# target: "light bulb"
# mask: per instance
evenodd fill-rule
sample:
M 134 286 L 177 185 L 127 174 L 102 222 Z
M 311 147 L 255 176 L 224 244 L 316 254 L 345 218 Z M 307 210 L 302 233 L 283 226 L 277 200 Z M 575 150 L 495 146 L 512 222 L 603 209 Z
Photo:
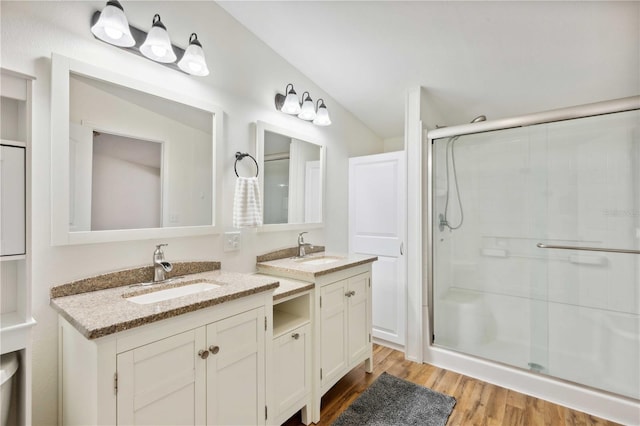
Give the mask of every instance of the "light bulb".
M 192 33 L 189 40 L 189 44 L 183 56 L 178 63 L 178 67 L 183 71 L 189 74 L 199 76 L 207 76 L 209 73 L 201 43 L 198 41 L 196 33 Z
M 298 114 L 298 118 L 309 121 L 316 119 L 316 114 L 314 105 L 309 93 L 304 91 L 302 98 L 303 98 L 303 102 L 300 113 Z
M 301 110 L 299 101 L 296 93 L 291 83 L 287 87 L 291 86 L 291 89 L 287 93 L 286 97 L 282 106 L 281 111 L 288 114 L 297 115 Z
M 106 27 L 105 26 L 104 31 L 107 36 L 113 40 L 118 40 L 122 38 L 123 34 L 123 32 L 115 28 L 110 27 Z
M 163 57 L 167 52 L 167 49 L 162 46 L 155 45 L 151 45 L 153 46 L 150 46 L 151 50 L 155 55 L 159 57 Z
M 316 102 L 318 103 L 316 118 L 313 121 L 314 124 L 320 126 L 330 126 L 331 122 L 327 108 L 322 99 L 320 99 Z
M 150 29 L 144 42 L 140 48 L 141 53 L 148 58 L 161 63 L 171 63 L 175 61 L 176 57 L 167 31 L 158 14 L 156 14 L 153 19 L 153 24 L 151 29 Z
M 109 0 L 104 9 L 100 12 L 96 12 L 93 18 L 95 22 L 91 27 L 91 31 L 95 37 L 110 44 L 122 47 L 131 47 L 135 45 L 127 19 L 121 4 L 116 0 Z

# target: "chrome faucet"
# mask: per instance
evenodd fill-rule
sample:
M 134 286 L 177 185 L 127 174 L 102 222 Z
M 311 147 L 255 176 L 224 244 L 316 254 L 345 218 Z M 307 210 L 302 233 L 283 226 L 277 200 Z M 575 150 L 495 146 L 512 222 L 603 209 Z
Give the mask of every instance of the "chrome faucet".
M 298 253 L 297 257 L 303 257 L 306 255 L 305 248 L 310 248 L 314 247 L 310 244 L 304 242 L 303 234 L 305 234 L 308 232 L 302 232 L 298 234 Z
M 161 247 L 169 245 L 167 244 L 158 244 L 153 254 L 154 277 L 153 282 L 157 282 L 164 281 L 166 272 L 171 272 L 173 267 L 171 263 L 165 260 L 164 253 Z

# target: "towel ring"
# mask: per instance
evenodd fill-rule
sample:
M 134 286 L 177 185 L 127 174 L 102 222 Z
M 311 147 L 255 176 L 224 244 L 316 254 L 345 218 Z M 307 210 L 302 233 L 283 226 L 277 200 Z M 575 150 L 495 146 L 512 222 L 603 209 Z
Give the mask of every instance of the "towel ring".
M 259 166 L 255 158 L 249 154 L 247 153 L 236 152 L 235 155 L 236 160 L 235 161 L 234 166 L 234 170 L 237 177 L 240 177 L 237 171 L 237 162 L 241 160 L 246 157 L 248 157 L 252 159 L 256 166 L 256 177 L 258 177 L 259 171 Z

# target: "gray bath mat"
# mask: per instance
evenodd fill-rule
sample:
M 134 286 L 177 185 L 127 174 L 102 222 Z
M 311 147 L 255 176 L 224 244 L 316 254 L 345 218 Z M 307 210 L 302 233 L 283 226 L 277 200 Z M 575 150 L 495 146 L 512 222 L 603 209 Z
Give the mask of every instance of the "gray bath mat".
M 455 398 L 445 395 L 385 373 L 384 373 L 353 402 L 338 418 L 332 426 L 391 426 L 410 425 L 433 426 L 444 426 L 456 403 Z

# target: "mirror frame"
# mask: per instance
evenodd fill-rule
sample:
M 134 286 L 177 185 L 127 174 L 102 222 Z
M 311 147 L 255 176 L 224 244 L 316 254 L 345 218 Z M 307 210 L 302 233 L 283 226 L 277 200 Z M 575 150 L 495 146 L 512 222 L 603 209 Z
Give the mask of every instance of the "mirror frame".
M 311 223 L 293 223 L 271 224 L 264 224 L 258 228 L 258 232 L 286 231 L 291 230 L 303 230 L 324 228 L 325 208 L 326 150 L 325 145 L 308 135 L 297 132 L 261 121 L 256 121 L 256 159 L 259 165 L 258 177 L 260 185 L 260 194 L 262 205 L 264 207 L 264 136 L 266 131 L 278 134 L 295 139 L 317 145 L 320 150 L 320 169 L 321 177 L 320 182 L 321 188 L 320 188 L 322 211 L 322 221 Z
M 218 223 L 220 219 L 221 192 L 218 188 L 222 180 L 222 168 L 218 152 L 223 136 L 223 111 L 218 106 L 132 78 L 54 53 L 51 62 L 51 184 L 51 242 L 52 246 L 180 237 L 221 233 Z M 176 227 L 70 232 L 69 221 L 69 169 L 70 165 L 69 152 L 69 115 L 70 97 L 69 93 L 71 73 L 94 79 L 103 81 L 203 110 L 212 114 L 212 165 L 213 169 L 211 225 L 186 226 Z

